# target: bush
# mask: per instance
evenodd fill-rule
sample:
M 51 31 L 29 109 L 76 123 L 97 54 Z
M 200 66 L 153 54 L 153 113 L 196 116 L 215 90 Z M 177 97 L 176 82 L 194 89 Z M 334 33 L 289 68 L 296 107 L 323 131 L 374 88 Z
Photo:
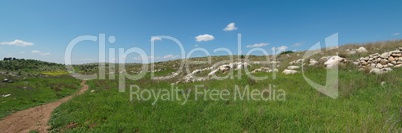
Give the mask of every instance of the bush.
M 295 53 L 293 51 L 284 51 L 279 54 L 280 55 L 286 54 Z

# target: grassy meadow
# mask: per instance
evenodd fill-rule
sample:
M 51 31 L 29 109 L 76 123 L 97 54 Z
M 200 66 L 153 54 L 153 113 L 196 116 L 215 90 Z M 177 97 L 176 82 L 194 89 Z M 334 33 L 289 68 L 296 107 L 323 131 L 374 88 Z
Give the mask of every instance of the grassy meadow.
M 50 132 L 186 132 L 190 131 L 195 132 L 402 132 L 402 69 L 395 69 L 391 72 L 381 75 L 370 74 L 359 70 L 349 62 L 345 65 L 341 65 L 339 69 L 339 97 L 335 100 L 313 89 L 304 79 L 302 74 L 287 75 L 278 72 L 274 77 L 271 73 L 261 72 L 253 73 L 254 76 L 268 76 L 266 80 L 254 80 L 248 77 L 243 70 L 239 78 L 235 69 L 234 77 L 221 80 L 212 80 L 190 83 L 180 83 L 172 86 L 179 89 L 179 94 L 185 93 L 190 94 L 188 102 L 183 99 L 166 101 L 154 99 L 144 100 L 130 99 L 130 95 L 134 97 L 130 92 L 129 85 L 138 85 L 141 89 L 158 90 L 170 90 L 175 79 L 167 80 L 151 80 L 149 73 L 142 79 L 132 81 L 126 79 L 126 92 L 118 92 L 118 74 L 115 80 L 88 80 L 91 92 L 78 96 L 56 108 L 49 123 L 51 127 Z M 235 100 L 232 95 L 225 100 L 215 100 L 211 98 L 195 100 L 195 91 L 216 90 L 227 90 L 234 95 L 236 86 L 244 90 L 247 85 L 250 91 L 270 88 L 277 92 L 268 92 L 261 95 L 268 97 L 281 91 L 285 92 L 284 100 L 273 99 L 256 101 L 250 100 Z M 324 85 L 327 70 L 320 66 L 305 66 L 305 76 L 318 83 Z M 167 75 L 174 70 L 174 61 L 157 63 L 158 67 L 165 66 L 167 71 L 158 72 L 154 75 Z M 297 59 L 296 54 L 303 54 L 300 52 L 291 54 L 292 57 L 279 56 L 278 60 L 282 62 L 279 68 L 280 72 L 287 66 L 287 62 Z M 382 51 L 391 50 L 402 45 L 401 41 L 389 41 L 386 46 L 382 46 Z M 370 53 L 355 55 L 344 55 L 347 59 L 353 60 Z M 356 48 L 360 45 L 351 44 L 338 48 L 342 50 L 348 48 Z M 376 49 L 375 45 L 367 44 L 365 45 L 372 53 Z M 319 56 L 331 55 L 337 51 L 331 51 Z M 213 57 L 213 62 L 218 61 L 224 57 Z M 249 68 L 253 70 L 262 66 L 254 65 Z M 208 65 L 202 66 L 198 65 L 190 68 L 203 68 Z M 134 70 L 139 68 L 132 66 L 127 70 Z M 256 56 L 251 59 L 259 59 L 264 58 Z M 192 60 L 203 60 L 201 57 Z M 222 77 L 226 74 L 217 74 Z M 199 73 L 203 76 L 207 73 Z M 195 89 L 197 85 L 202 87 Z
M 6 75 L 0 75 L 0 79 L 9 78 L 7 79 L 12 79 L 15 83 L 10 83 L 0 82 L 0 95 L 12 94 L 7 97 L 0 97 L 0 119 L 4 117 L 17 111 L 40 105 L 51 102 L 64 97 L 70 95 L 79 90 L 80 86 L 80 80 L 71 77 L 66 75 L 64 76 L 38 77 L 18 77 Z
M 255 80 L 246 75 L 245 70 L 234 70 L 227 73 L 216 73 L 221 77 L 228 76 L 232 71 L 234 76 L 221 80 L 209 80 L 198 82 L 173 84 L 191 71 L 208 67 L 223 60 L 229 60 L 229 56 L 211 56 L 211 64 L 186 64 L 190 68 L 189 72 L 183 72 L 171 79 L 165 80 L 152 80 L 149 72 L 142 78 L 138 80 L 125 80 L 126 92 L 119 92 L 119 73 L 116 64 L 106 64 L 106 73 L 114 72 L 106 77 L 115 77 L 115 79 L 92 80 L 86 81 L 90 88 L 86 93 L 75 97 L 55 109 L 49 122 L 51 127 L 50 132 L 186 132 L 326 132 L 402 132 L 402 68 L 395 69 L 391 72 L 380 75 L 370 74 L 365 71 L 358 71 L 357 67 L 352 64 L 353 60 L 375 53 L 389 51 L 402 46 L 402 40 L 361 44 L 350 44 L 344 45 L 335 50 L 328 51 L 310 57 L 317 60 L 322 57 L 333 55 L 337 52 L 349 61 L 345 64 L 339 66 L 338 99 L 333 99 L 317 91 L 305 81 L 302 73 L 291 75 L 285 75 L 281 73 L 289 64 L 289 62 L 302 58 L 303 52 L 298 52 L 279 55 L 275 58 L 280 62 L 278 68 L 279 72 L 275 74 L 264 72 L 251 73 L 255 76 L 265 76 L 269 78 L 262 80 Z M 14 60 L 16 61 L 0 62 L 6 68 L 7 74 L 0 75 L 1 79 L 6 78 L 13 79 L 15 83 L 0 83 L 0 95 L 12 94 L 8 97 L 0 97 L 0 118 L 8 115 L 16 111 L 50 102 L 72 94 L 79 89 L 80 80 L 70 77 L 64 69 L 57 64 L 42 70 L 33 72 L 32 68 L 37 68 L 41 66 L 27 65 L 31 68 L 24 68 L 22 64 L 35 61 Z M 138 100 L 130 91 L 130 85 L 137 85 L 141 90 L 160 91 L 170 91 L 173 87 L 177 92 L 178 98 L 167 101 L 152 97 L 148 100 Z M 325 85 L 327 72 L 321 63 L 317 66 L 307 66 L 303 67 L 305 76 L 321 85 Z M 169 76 L 180 67 L 181 59 L 155 63 L 155 76 Z M 270 91 L 261 93 L 259 96 L 271 99 L 265 100 L 247 100 L 247 96 L 241 101 L 238 93 L 269 89 Z M 227 90 L 230 95 L 215 101 L 213 97 L 202 97 L 194 92 L 211 91 L 222 91 Z M 73 65 L 77 72 L 88 74 L 96 73 L 99 69 L 96 64 Z M 355 49 L 363 45 L 370 53 L 349 55 L 342 51 L 351 48 Z M 135 74 L 141 71 L 141 64 L 126 64 L 127 73 Z M 266 60 L 266 56 L 249 56 L 247 61 L 261 61 Z M 247 69 L 251 71 L 261 67 L 272 67 L 272 65 L 253 64 Z M 205 57 L 187 59 L 189 61 L 208 61 Z M 210 71 L 204 71 L 196 74 L 196 76 L 207 76 Z M 232 62 L 245 60 L 236 56 Z M 183 95 L 189 95 L 188 101 L 184 99 Z M 9 62 L 18 62 L 18 66 Z M 146 94 L 143 96 L 150 96 L 153 94 Z M 272 60 L 273 56 L 267 56 Z

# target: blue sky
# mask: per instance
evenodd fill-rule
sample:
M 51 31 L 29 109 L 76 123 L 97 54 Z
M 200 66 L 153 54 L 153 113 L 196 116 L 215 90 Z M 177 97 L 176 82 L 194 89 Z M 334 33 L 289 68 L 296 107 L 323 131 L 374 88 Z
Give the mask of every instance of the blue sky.
M 39 1 L 2 0 L 0 4 L 0 57 L 11 57 L 35 59 L 63 63 L 65 50 L 70 41 L 79 36 L 106 34 L 107 48 L 129 48 L 136 47 L 141 48 L 150 56 L 151 37 L 161 35 L 170 36 L 177 39 L 183 44 L 186 54 L 193 48 L 205 48 L 212 55 L 221 55 L 225 52 L 213 53 L 214 49 L 222 47 L 237 52 L 237 35 L 242 34 L 242 51 L 247 51 L 251 49 L 248 45 L 268 49 L 275 47 L 281 47 L 290 50 L 305 50 L 319 41 L 323 42 L 325 38 L 335 33 L 339 33 L 339 44 L 354 43 L 360 43 L 385 40 L 401 39 L 402 25 L 402 1 L 345 1 L 239 1 L 225 0 L 215 1 L 186 1 L 182 0 L 164 1 L 143 0 L 129 1 Z M 73 63 L 97 62 L 98 49 L 97 42 L 86 41 L 78 44 L 73 51 Z M 155 54 L 152 58 L 159 60 L 170 60 L 178 57 L 180 50 L 172 41 L 163 39 L 155 41 Z M 140 55 L 132 54 L 127 58 L 126 62 L 138 62 Z M 211 35 L 208 41 L 196 41 L 197 35 Z M 117 40 L 112 44 L 107 42 L 108 36 L 114 36 Z M 195 53 L 194 56 L 203 56 L 203 53 Z M 223 30 L 229 25 L 229 30 Z M 230 23 L 234 23 L 231 28 Z

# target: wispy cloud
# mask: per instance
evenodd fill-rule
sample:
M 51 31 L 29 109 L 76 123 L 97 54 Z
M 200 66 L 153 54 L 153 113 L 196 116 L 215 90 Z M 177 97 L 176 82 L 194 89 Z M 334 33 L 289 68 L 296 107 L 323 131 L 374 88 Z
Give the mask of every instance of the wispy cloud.
M 258 44 L 247 45 L 247 48 L 250 48 L 261 47 L 269 45 L 269 43 L 256 43 Z
M 285 51 L 289 48 L 286 46 L 281 46 L 276 48 L 277 52 Z
M 32 53 L 36 54 L 41 52 L 37 50 L 33 50 Z
M 16 40 L 9 42 L 0 42 L 0 45 L 4 45 L 19 46 L 31 46 L 35 44 L 31 42 L 28 42 L 21 40 L 16 39 Z
M 180 57 L 181 56 L 177 55 L 170 54 L 168 55 L 163 56 L 164 59 L 175 59 Z
M 305 43 L 303 42 L 298 42 L 294 44 L 291 46 L 297 47 L 302 45 L 303 44 Z
M 95 61 L 97 59 L 95 58 L 83 58 L 80 60 L 85 61 Z
M 399 36 L 401 34 L 399 33 L 394 33 L 393 36 Z
M 163 40 L 159 37 L 151 37 L 151 41 L 158 41 Z
M 141 55 L 137 57 L 132 58 L 135 60 L 146 60 L 146 61 L 150 59 L 156 59 L 156 58 L 152 56 Z
M 237 30 L 237 27 L 235 27 L 235 23 L 231 22 L 233 23 L 230 23 L 222 30 L 226 31 L 230 31 Z
M 199 35 L 195 37 L 196 41 L 200 42 L 203 41 L 210 41 L 215 39 L 215 37 L 209 34 L 205 34 L 203 35 Z
M 42 52 L 38 50 L 34 50 L 30 52 L 34 54 L 39 54 L 43 56 L 50 55 L 50 53 L 48 52 L 44 53 L 46 52 Z
M 48 52 L 46 53 L 42 53 L 40 54 L 45 56 L 46 55 L 50 55 L 50 53 Z
M 198 47 L 200 45 L 196 44 L 195 43 L 194 47 Z

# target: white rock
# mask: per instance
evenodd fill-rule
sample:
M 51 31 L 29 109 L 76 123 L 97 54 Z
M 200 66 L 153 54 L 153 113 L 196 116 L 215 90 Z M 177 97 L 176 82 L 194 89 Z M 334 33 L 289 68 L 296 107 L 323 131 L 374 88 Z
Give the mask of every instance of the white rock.
M 311 66 L 318 64 L 318 61 L 314 60 L 315 59 L 310 59 L 309 64 Z
M 383 64 L 382 66 L 379 62 L 376 66 L 376 68 L 383 68 Z
M 324 63 L 325 67 L 330 68 L 331 68 L 338 65 L 340 62 L 344 62 L 346 60 L 344 58 L 337 56 L 333 56 L 330 58 Z
M 395 65 L 394 68 L 397 68 L 402 67 L 402 64 L 398 64 L 400 65 Z
M 216 69 L 212 71 L 207 75 L 209 76 L 213 75 L 220 69 Z
M 348 54 L 351 55 L 356 54 L 356 51 L 349 51 Z
M 301 63 L 305 60 L 303 59 L 297 59 L 299 60 L 295 60 L 289 63 L 291 65 Z
M 389 68 L 377 69 L 379 68 L 375 68 L 371 70 L 370 69 L 370 73 L 372 73 L 377 74 L 377 75 L 386 73 L 390 71 L 391 71 L 393 70 Z
M 281 73 L 287 74 L 285 75 L 292 74 L 294 74 L 299 72 L 295 70 L 290 70 L 286 69 Z
M 1 96 L 5 98 L 6 97 L 12 96 L 11 95 L 11 94 L 5 94 Z
M 366 53 L 369 52 L 365 49 L 367 48 L 361 47 L 359 47 L 356 51 L 359 53 Z
M 382 56 L 379 57 L 384 58 L 388 58 L 389 57 L 389 53 L 387 52 L 384 53 L 380 55 Z
M 288 66 L 287 69 L 293 70 L 298 69 L 301 67 L 299 66 Z

